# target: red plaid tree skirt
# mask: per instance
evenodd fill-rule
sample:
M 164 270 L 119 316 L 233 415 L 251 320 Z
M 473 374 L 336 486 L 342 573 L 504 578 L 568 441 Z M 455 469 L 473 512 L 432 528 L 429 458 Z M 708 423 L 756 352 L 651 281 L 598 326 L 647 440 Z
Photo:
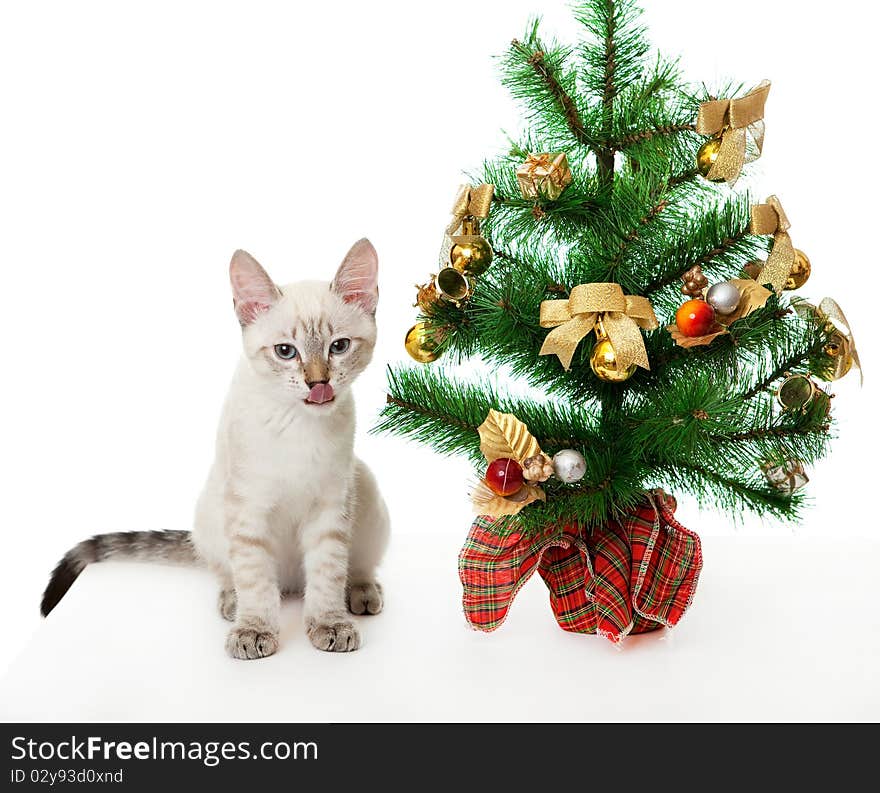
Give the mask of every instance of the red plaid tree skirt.
M 674 519 L 675 500 L 658 489 L 620 522 L 613 521 L 584 535 L 569 525 L 551 527 L 544 533 L 525 536 L 518 532 L 502 536 L 492 531 L 493 517 L 478 516 L 459 555 L 459 571 L 464 590 L 463 605 L 466 618 L 473 629 L 492 631 L 502 624 L 519 589 L 537 569 L 550 591 L 550 603 L 560 628 L 568 631 L 599 634 L 617 643 L 628 633 L 641 633 L 677 624 L 693 599 L 703 561 L 699 537 Z

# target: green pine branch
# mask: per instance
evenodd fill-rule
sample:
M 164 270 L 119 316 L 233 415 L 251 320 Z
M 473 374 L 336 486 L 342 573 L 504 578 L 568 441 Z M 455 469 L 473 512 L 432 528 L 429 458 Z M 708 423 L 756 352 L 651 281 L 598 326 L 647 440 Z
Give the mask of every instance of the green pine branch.
M 571 96 L 563 86 L 559 75 L 561 71 L 561 53 L 550 57 L 542 50 L 538 48 L 536 40 L 532 39 L 531 47 L 515 39 L 511 43 L 511 49 L 523 59 L 532 69 L 560 110 L 571 133 L 578 142 L 591 148 L 595 147 L 596 143 L 585 129 L 580 112 Z
M 588 114 L 585 108 L 578 107 L 576 100 L 578 94 L 575 74 L 566 66 L 572 49 L 556 42 L 543 42 L 538 35 L 539 19 L 531 21 L 522 40 L 514 39 L 502 59 L 502 80 L 514 98 L 521 102 L 530 121 L 532 134 L 555 141 L 565 149 L 596 145 L 589 131 Z
M 640 129 L 628 132 L 622 136 L 613 141 L 612 146 L 617 150 L 623 150 L 638 144 L 643 144 L 654 140 L 658 137 L 675 135 L 685 132 L 693 132 L 695 128 L 694 124 L 689 122 L 674 124 L 661 124 L 645 129 Z
M 653 470 L 654 481 L 673 492 L 688 492 L 695 497 L 700 507 L 720 509 L 729 515 L 736 524 L 741 522 L 747 512 L 779 520 L 798 521 L 804 497 L 799 493 L 789 494 L 778 490 L 756 476 L 739 478 L 718 473 L 714 470 L 696 466 L 680 459 L 672 464 L 658 464 Z
M 750 232 L 751 201 L 748 196 L 736 196 L 720 203 L 714 202 L 704 207 L 700 215 L 689 214 L 675 231 L 660 242 L 654 262 L 643 270 L 648 277 L 638 287 L 638 292 L 655 301 L 665 299 L 668 306 L 670 296 L 677 302 L 680 298 L 681 277 L 687 271 L 698 264 L 712 281 L 716 281 L 739 276 L 745 265 L 751 261 L 766 258 L 768 245 L 767 238 L 754 236 Z

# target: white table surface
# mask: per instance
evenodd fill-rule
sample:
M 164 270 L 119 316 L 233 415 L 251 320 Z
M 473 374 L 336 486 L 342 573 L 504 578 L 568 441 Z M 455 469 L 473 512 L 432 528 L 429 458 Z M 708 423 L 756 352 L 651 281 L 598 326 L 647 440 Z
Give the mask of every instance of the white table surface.
M 6 636 L 6 652 L 21 652 L 0 685 L 0 719 L 7 721 L 418 721 L 815 720 L 880 720 L 880 610 L 876 607 L 880 543 L 849 538 L 835 545 L 814 538 L 704 538 L 705 564 L 694 605 L 676 629 L 627 639 L 619 650 L 604 639 L 566 633 L 555 626 L 544 586 L 537 574 L 519 594 L 506 623 L 492 635 L 470 631 L 461 613 L 455 546 L 446 535 L 397 537 L 385 567 L 386 612 L 358 619 L 364 639 L 360 652 L 332 655 L 313 650 L 302 630 L 300 601 L 287 602 L 283 611 L 282 648 L 273 658 L 247 662 L 229 660 L 222 648 L 227 625 L 215 611 L 216 584 L 205 571 L 138 564 L 110 563 L 90 566 L 26 647 L 14 648 L 14 637 Z

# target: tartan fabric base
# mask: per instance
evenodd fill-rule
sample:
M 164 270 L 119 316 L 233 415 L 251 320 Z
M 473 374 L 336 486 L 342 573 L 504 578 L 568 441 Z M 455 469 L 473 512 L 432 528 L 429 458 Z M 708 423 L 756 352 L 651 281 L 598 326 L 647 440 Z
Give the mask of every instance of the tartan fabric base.
M 477 630 L 492 631 L 502 624 L 520 587 L 538 570 L 549 590 L 551 607 L 560 627 L 568 631 L 601 634 L 615 643 L 630 633 L 641 633 L 676 624 L 692 602 L 702 564 L 699 536 L 680 525 L 674 518 L 675 500 L 658 489 L 620 521 L 613 521 L 584 535 L 571 525 L 553 526 L 541 534 L 524 536 L 519 532 L 501 536 L 491 530 L 495 519 L 487 515 L 476 518 L 459 557 L 459 572 L 463 587 L 463 608 L 469 624 Z

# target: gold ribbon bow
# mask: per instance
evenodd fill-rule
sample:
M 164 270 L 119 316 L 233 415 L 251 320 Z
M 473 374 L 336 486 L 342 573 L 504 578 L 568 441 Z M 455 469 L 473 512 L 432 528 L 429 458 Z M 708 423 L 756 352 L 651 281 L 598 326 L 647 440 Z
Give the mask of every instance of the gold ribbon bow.
M 862 363 L 859 359 L 859 354 L 849 323 L 843 310 L 833 298 L 825 297 L 819 304 L 819 316 L 834 327 L 837 332 L 844 338 L 849 348 L 848 352 L 859 371 L 859 384 L 864 384 L 865 376 L 862 370 Z M 841 361 L 841 366 L 846 362 Z
M 552 172 L 554 161 L 550 153 L 543 153 L 539 154 L 529 154 L 522 166 L 531 177 L 546 177 Z
M 765 80 L 745 96 L 737 99 L 711 100 L 700 105 L 695 131 L 704 135 L 716 135 L 721 132 L 721 145 L 718 155 L 706 177 L 711 180 L 723 180 L 731 184 L 735 183 L 745 163 L 753 161 L 761 155 L 764 137 L 764 108 L 771 84 Z
M 591 283 L 579 285 L 573 288 L 568 299 L 543 301 L 540 307 L 540 325 L 544 328 L 554 328 L 545 339 L 539 355 L 556 354 L 565 369 L 569 369 L 577 345 L 600 321 L 614 349 L 620 367 L 625 368 L 634 363 L 646 369 L 650 368 L 644 343 L 639 329 L 652 330 L 659 326 L 648 298 L 625 294 L 618 283 Z
M 485 183 L 477 186 L 461 185 L 456 196 L 452 209 L 452 219 L 446 231 L 447 235 L 454 235 L 460 227 L 463 219 L 468 216 L 484 219 L 488 216 L 494 192 L 494 185 Z
M 826 371 L 827 376 L 821 375 L 825 380 L 838 380 L 848 372 L 851 365 L 855 365 L 859 371 L 859 384 L 864 385 L 865 377 L 859 355 L 849 322 L 843 310 L 833 298 L 824 297 L 817 307 L 805 302 L 796 303 L 795 310 L 800 314 L 808 314 L 812 311 L 824 323 L 833 327 L 845 349 L 836 357 L 834 366 Z
M 777 295 L 783 290 L 796 258 L 796 252 L 788 232 L 791 225 L 777 197 L 771 195 L 764 204 L 753 205 L 751 211 L 751 233 L 758 235 L 774 235 L 774 242 L 768 259 L 761 272 L 755 279 L 760 284 L 770 283 Z

